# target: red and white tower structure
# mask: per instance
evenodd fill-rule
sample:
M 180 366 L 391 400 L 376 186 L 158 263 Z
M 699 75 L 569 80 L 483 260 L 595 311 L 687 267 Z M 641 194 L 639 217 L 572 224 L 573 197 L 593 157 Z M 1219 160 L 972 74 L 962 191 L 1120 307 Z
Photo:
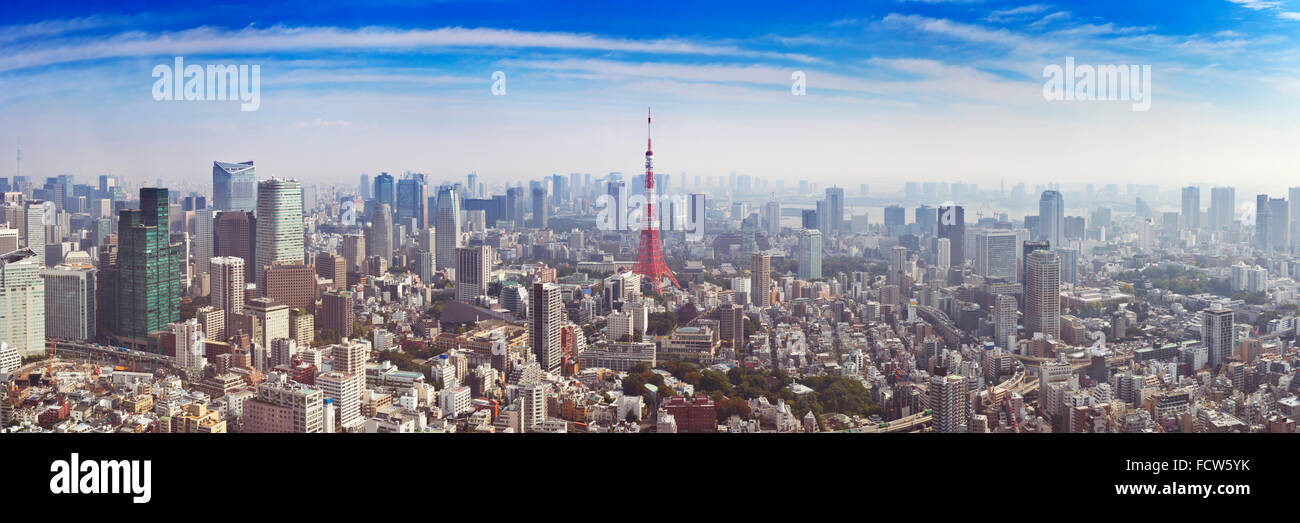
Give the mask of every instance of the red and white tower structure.
M 636 262 L 633 271 L 647 280 L 656 292 L 660 292 L 665 277 L 676 287 L 680 286 L 663 258 L 662 247 L 659 236 L 659 223 L 656 212 L 657 198 L 653 168 L 653 156 L 650 133 L 651 116 L 648 108 L 647 113 L 647 150 L 645 154 L 645 183 L 646 203 Z

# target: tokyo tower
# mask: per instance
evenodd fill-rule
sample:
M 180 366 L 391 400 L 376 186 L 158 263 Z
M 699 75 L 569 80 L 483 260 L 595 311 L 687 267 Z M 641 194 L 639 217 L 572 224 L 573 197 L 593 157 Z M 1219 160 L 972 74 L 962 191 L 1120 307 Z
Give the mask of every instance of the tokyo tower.
M 648 280 L 655 292 L 660 292 L 665 277 L 676 287 L 680 286 L 663 258 L 662 247 L 659 237 L 659 224 L 656 213 L 657 201 L 653 169 L 653 155 L 650 134 L 651 116 L 648 108 L 647 113 L 647 150 L 645 154 L 645 188 L 646 196 L 645 217 L 640 235 L 637 257 L 633 272 Z

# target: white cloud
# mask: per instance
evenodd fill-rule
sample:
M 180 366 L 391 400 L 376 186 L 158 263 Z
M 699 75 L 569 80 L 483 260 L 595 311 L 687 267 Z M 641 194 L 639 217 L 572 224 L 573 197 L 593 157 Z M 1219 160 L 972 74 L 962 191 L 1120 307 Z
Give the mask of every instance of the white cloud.
M 233 31 L 209 27 L 157 34 L 130 32 L 100 39 L 63 41 L 50 45 L 13 46 L 0 60 L 0 71 L 95 59 L 215 53 L 230 54 L 269 54 L 299 51 L 342 50 L 395 50 L 417 52 L 433 49 L 481 48 L 582 50 L 685 55 L 729 56 L 811 62 L 812 58 L 804 54 L 758 51 L 731 45 L 672 38 L 652 40 L 636 40 L 575 33 L 522 31 L 505 29 L 450 27 L 427 30 L 409 30 L 372 27 L 349 29 L 330 27 L 297 27 L 275 26 L 264 29 L 249 27 Z
M 995 10 L 984 19 L 990 22 L 1002 22 L 1022 17 L 1026 15 L 1037 14 L 1049 9 L 1049 6 L 1045 4 L 1031 4 L 1008 9 Z
M 1229 2 L 1240 5 L 1248 9 L 1257 10 L 1261 10 L 1272 9 L 1280 6 L 1280 1 L 1268 0 L 1228 0 Z

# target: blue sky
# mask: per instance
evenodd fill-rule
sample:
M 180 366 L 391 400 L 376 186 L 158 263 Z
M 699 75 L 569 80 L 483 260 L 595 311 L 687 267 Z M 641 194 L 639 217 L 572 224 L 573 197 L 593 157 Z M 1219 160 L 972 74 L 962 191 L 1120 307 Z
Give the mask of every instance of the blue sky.
M 646 105 L 655 106 L 657 163 L 661 171 L 716 176 L 736 171 L 756 176 L 890 187 L 914 179 L 999 183 L 1062 181 L 1185 183 L 1289 184 L 1281 178 L 1299 171 L 1300 0 L 1216 0 L 1173 2 L 1002 2 L 998 1 L 762 2 L 380 2 L 306 2 L 195 4 L 132 2 L 13 5 L 0 26 L 0 151 L 24 145 L 24 173 L 37 176 L 71 173 L 87 178 L 104 173 L 203 182 L 213 160 L 257 160 L 260 173 L 351 183 L 359 173 L 418 171 L 449 180 L 475 170 L 487 181 L 528 179 L 556 172 L 638 171 Z M 262 68 L 261 108 L 251 113 L 225 102 L 158 102 L 150 97 L 153 65 L 170 64 L 177 55 L 190 64 L 257 64 Z M 1135 113 L 1126 102 L 1047 102 L 1042 95 L 1044 65 L 1062 64 L 1068 55 L 1081 64 L 1151 65 L 1152 109 Z M 790 95 L 793 71 L 806 73 L 807 96 Z M 507 95 L 491 96 L 491 74 L 507 73 Z

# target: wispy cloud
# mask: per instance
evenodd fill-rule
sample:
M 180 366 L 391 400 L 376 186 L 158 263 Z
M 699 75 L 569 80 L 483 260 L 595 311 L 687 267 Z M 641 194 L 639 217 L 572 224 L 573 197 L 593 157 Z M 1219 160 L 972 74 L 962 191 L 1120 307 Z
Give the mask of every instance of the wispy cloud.
M 1285 20 L 1300 20 L 1300 12 L 1283 11 L 1283 2 L 1274 0 L 1226 0 L 1232 3 L 1236 4 L 1248 9 L 1258 11 L 1265 11 L 1273 13 L 1277 18 Z
M 344 50 L 370 50 L 422 52 L 465 48 L 540 49 L 575 50 L 685 55 L 728 56 L 810 62 L 815 60 L 808 55 L 755 50 L 733 45 L 672 38 L 649 40 L 637 40 L 576 33 L 523 31 L 506 29 L 451 27 L 427 30 L 371 27 L 355 29 L 331 27 L 289 27 L 279 25 L 264 29 L 250 27 L 232 31 L 209 26 L 160 34 L 129 32 L 105 38 L 69 40 L 53 44 L 16 46 L 0 59 L 0 72 L 61 63 L 110 58 L 221 53 L 226 55 L 283 53 L 301 51 Z
M 1045 4 L 1031 4 L 1008 9 L 995 10 L 985 18 L 986 21 L 996 23 L 1003 22 L 1023 17 L 1040 13 L 1050 8 Z

